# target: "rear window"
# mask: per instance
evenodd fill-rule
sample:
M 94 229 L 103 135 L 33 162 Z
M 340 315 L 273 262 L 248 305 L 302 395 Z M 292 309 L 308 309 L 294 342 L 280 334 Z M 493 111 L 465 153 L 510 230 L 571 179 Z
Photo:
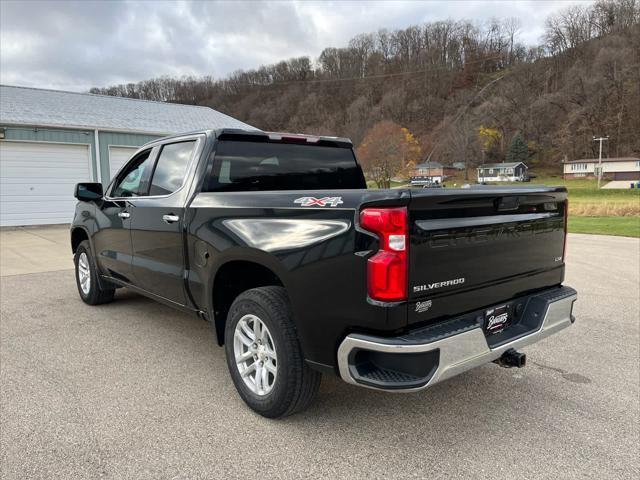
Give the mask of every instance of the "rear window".
M 259 142 L 231 141 L 220 141 L 217 145 L 212 173 L 205 191 L 252 191 L 285 190 L 341 189 L 352 189 L 367 188 L 364 178 L 351 149 L 338 147 Z

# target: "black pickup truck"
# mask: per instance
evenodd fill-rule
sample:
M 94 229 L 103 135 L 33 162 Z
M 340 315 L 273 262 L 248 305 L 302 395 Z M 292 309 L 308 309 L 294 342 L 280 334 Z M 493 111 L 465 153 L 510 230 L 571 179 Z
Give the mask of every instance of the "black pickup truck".
M 524 366 L 525 356 L 516 350 L 571 325 L 576 291 L 563 285 L 567 205 L 566 189 L 558 187 L 473 187 L 469 188 L 367 190 L 364 177 L 348 139 L 222 129 L 164 138 L 143 146 L 117 174 L 104 192 L 100 183 L 84 183 L 76 185 L 77 206 L 71 232 L 78 289 L 83 302 L 94 305 L 112 301 L 116 288 L 125 287 L 211 322 L 219 345 L 224 345 L 230 375 L 241 397 L 254 410 L 267 417 L 283 417 L 307 407 L 318 390 L 322 373 L 335 374 L 352 384 L 388 391 L 415 391 L 492 361 L 505 366 Z

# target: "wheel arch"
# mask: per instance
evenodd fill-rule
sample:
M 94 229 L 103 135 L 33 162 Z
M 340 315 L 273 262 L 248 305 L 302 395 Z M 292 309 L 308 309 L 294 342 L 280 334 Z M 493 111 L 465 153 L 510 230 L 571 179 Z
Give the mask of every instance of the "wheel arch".
M 212 274 L 210 292 L 210 304 L 209 313 L 215 332 L 218 345 L 224 345 L 224 333 L 228 312 L 233 302 L 241 293 L 250 289 L 266 286 L 280 286 L 287 289 L 283 273 L 278 267 L 271 262 L 266 262 L 253 258 L 232 258 L 220 263 Z
M 88 228 L 82 225 L 75 225 L 77 226 L 72 226 L 70 235 L 71 241 L 72 252 L 75 256 L 78 247 L 82 241 L 88 241 L 90 247 L 92 259 L 98 273 L 98 282 L 101 287 L 104 288 L 112 285 L 101 276 L 101 270 L 98 261 L 98 255 L 94 248 L 93 238 Z
M 85 227 L 81 226 L 76 226 L 71 228 L 71 243 L 72 253 L 76 254 L 75 253 L 77 249 L 81 242 L 85 240 L 89 241 L 90 245 L 92 246 L 91 238 L 88 231 Z

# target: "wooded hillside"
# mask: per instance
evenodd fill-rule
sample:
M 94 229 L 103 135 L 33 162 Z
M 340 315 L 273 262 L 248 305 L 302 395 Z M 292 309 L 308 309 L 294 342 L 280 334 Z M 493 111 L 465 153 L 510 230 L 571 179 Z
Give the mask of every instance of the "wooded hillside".
M 262 129 L 347 136 L 358 146 L 379 123 L 378 131 L 393 131 L 388 122 L 408 131 L 419 143 L 418 159 L 431 158 L 443 163 L 466 162 L 471 166 L 484 161 L 500 161 L 506 157 L 514 136 L 519 133 L 527 146 L 530 165 L 558 165 L 565 156 L 570 159 L 597 156 L 597 144 L 592 141 L 592 135 L 609 135 L 608 156 L 640 156 L 640 0 L 601 0 L 588 7 L 573 6 L 547 19 L 546 33 L 541 45 L 527 48 L 517 41 L 522 25 L 516 18 L 480 25 L 467 21 L 434 22 L 394 31 L 383 30 L 354 37 L 345 48 L 326 48 L 316 60 L 303 56 L 249 71 L 239 71 L 225 79 L 201 78 L 159 78 L 131 84 L 91 89 L 92 93 L 210 106 Z M 403 138 L 395 133 L 389 138 Z

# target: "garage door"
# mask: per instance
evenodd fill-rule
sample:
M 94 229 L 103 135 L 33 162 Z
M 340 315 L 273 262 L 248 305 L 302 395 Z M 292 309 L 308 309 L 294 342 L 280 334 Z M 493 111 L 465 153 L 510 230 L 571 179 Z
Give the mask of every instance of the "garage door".
M 111 180 L 122 166 L 129 160 L 136 151 L 138 147 L 109 147 L 109 156 L 110 176 L 109 180 Z
M 76 201 L 73 195 L 75 183 L 91 180 L 89 161 L 89 148 L 85 145 L 78 145 L 0 141 L 0 226 L 8 226 L 71 223 Z

